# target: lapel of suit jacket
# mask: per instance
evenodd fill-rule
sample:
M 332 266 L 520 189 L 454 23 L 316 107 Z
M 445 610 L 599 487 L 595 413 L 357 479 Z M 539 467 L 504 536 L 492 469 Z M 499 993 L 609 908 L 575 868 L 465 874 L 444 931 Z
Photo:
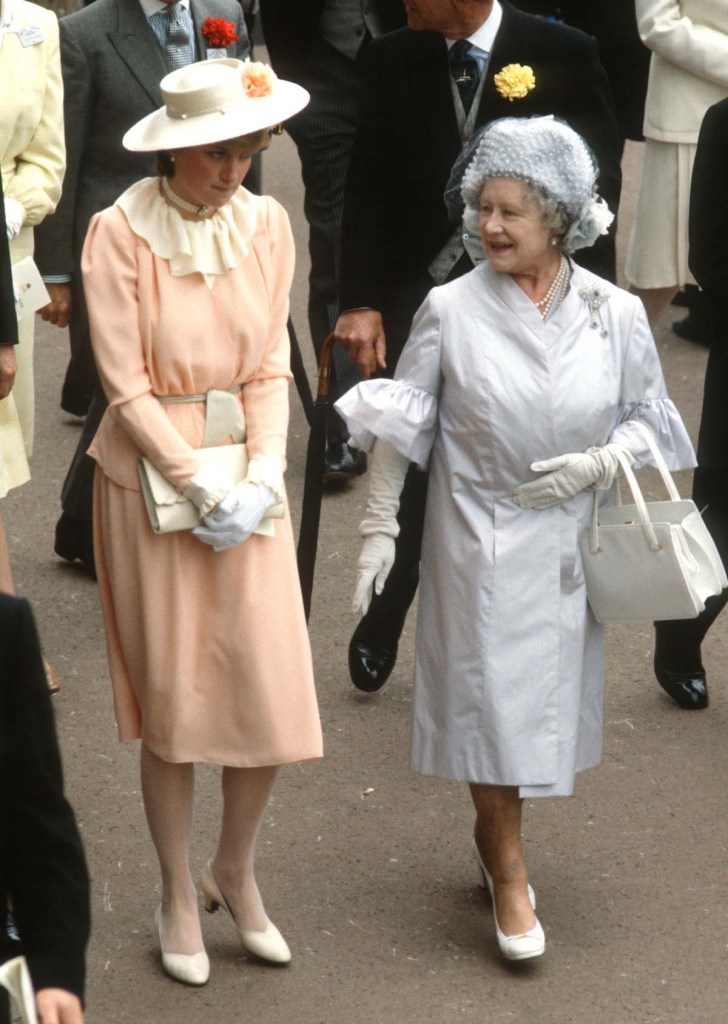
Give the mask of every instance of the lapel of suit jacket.
M 495 75 L 509 64 L 528 62 L 529 28 L 534 16 L 528 16 L 509 5 L 505 0 L 501 0 L 503 9 L 502 21 L 495 39 L 488 66 L 486 82 L 484 82 L 476 122 L 477 128 L 497 118 L 511 116 L 523 116 L 530 112 L 523 109 L 524 103 L 528 105 L 528 96 L 525 100 L 517 101 L 520 109 L 516 109 L 516 103 L 501 97 L 497 91 L 494 80 Z
M 410 79 L 413 110 L 424 111 L 427 124 L 432 134 L 436 153 L 442 152 L 446 153 L 457 152 L 460 147 L 459 134 L 450 84 L 450 70 L 446 40 L 441 34 L 432 32 L 410 32 L 406 37 L 408 44 L 404 55 L 406 71 Z
M 209 3 L 204 0 L 190 0 L 190 10 L 192 15 L 196 44 L 197 60 L 202 61 L 207 59 L 207 42 L 201 30 L 202 25 L 208 17 L 220 17 L 219 12 L 215 11 L 213 3 Z M 226 49 L 226 57 L 236 57 L 236 44 L 232 43 Z
M 117 0 L 118 12 L 118 29 L 109 31 L 108 36 L 110 43 L 153 101 L 155 108 L 163 105 L 159 84 L 161 80 L 167 73 L 167 69 L 162 51 L 140 5 L 139 0 Z

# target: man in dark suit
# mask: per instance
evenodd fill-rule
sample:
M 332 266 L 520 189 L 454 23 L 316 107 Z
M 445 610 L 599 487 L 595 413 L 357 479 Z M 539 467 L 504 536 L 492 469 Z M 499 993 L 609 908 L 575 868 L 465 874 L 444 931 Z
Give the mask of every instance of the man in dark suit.
M 1 178 L 0 180 L 0 400 L 7 397 L 12 388 L 16 371 L 16 364 L 14 347 L 18 342 L 17 321 L 15 311 L 14 294 L 4 204 L 4 199 Z
M 89 881 L 81 841 L 72 810 L 64 796 L 60 756 L 43 665 L 30 607 L 25 601 L 0 592 L 0 963 L 23 953 L 27 960 L 42 1020 L 62 1024 L 83 1024 L 82 1003 L 85 979 L 85 952 L 90 930 Z M 5 924 L 10 901 L 20 943 L 9 936 Z M 0 1024 L 7 1022 L 7 999 L 0 998 Z
M 338 294 L 344 183 L 355 135 L 362 80 L 363 58 L 371 39 L 405 24 L 403 0 L 261 0 L 261 15 L 265 39 L 273 67 L 282 76 L 307 88 L 312 98 L 306 109 L 286 123 L 286 128 L 296 144 L 301 162 L 305 193 L 305 213 L 309 228 L 310 277 L 308 314 L 311 337 L 318 359 L 325 338 L 333 331 L 338 315 Z M 353 452 L 346 443 L 347 435 L 343 422 L 331 408 L 327 426 L 328 437 L 326 479 L 344 479 L 355 475 L 363 466 L 364 456 Z M 334 350 L 330 394 L 333 400 L 358 381 L 357 372 L 341 348 Z
M 0 176 L 0 401 L 8 397 L 12 389 L 16 373 L 15 347 L 18 343 L 18 334 L 10 256 L 7 234 L 2 181 Z M 12 578 L 4 526 L 0 516 L 0 585 L 9 586 L 12 582 Z
M 612 89 L 619 135 L 623 145 L 626 139 L 641 141 L 650 59 L 651 54 L 641 41 L 637 26 L 634 0 L 612 0 L 608 5 L 601 0 L 560 0 L 559 5 L 565 22 L 595 37 L 599 44 L 600 57 Z
M 81 252 L 91 216 L 112 204 L 124 190 L 139 179 L 154 173 L 154 158 L 123 149 L 122 136 L 135 122 L 163 106 L 159 83 L 169 71 L 192 61 L 224 56 L 244 58 L 250 49 L 241 7 L 237 0 L 96 0 L 91 5 L 60 20 L 60 40 L 63 75 L 67 166 L 62 196 L 56 211 L 36 232 L 35 257 L 53 300 L 40 314 L 60 327 L 70 326 L 71 358 L 63 389 L 61 407 L 75 415 L 85 415 L 98 382 L 93 360 L 80 269 Z M 92 570 L 91 515 L 92 461 L 84 454 L 98 426 L 102 409 L 97 403 L 87 421 L 62 496 L 64 512 L 56 531 L 56 552 L 72 561 L 77 557 Z M 223 49 L 210 48 L 201 28 L 208 17 L 222 18 L 231 23 L 238 38 Z M 173 54 L 168 42 L 170 16 L 179 7 L 188 42 Z
M 599 61 L 596 41 L 575 29 L 518 11 L 504 0 L 405 0 L 409 27 L 375 40 L 369 48 L 358 131 L 352 155 L 346 189 L 340 298 L 341 313 L 335 333 L 366 377 L 374 349 L 380 370 L 391 376 L 408 334 L 413 314 L 431 287 L 467 272 L 474 265 L 466 249 L 471 243 L 460 224 L 450 221 L 443 197 L 450 169 L 473 130 L 499 117 L 554 114 L 564 119 L 588 141 L 599 163 L 599 189 L 612 211 L 617 212 L 621 181 L 618 140 L 609 84 Z M 379 689 L 395 662 L 399 636 L 417 585 L 426 476 L 412 468 L 401 497 L 396 561 L 381 595 L 376 596 L 354 634 L 349 649 L 349 666 L 355 684 L 363 689 Z M 535 75 L 535 86 L 525 97 L 511 100 L 500 95 L 493 76 L 509 64 L 529 65 Z M 613 236 L 578 257 L 590 269 L 613 280 L 615 272 Z M 467 110 L 456 77 L 473 88 Z M 464 55 L 454 46 L 459 39 L 471 43 Z
M 703 292 L 704 314 L 710 349 L 706 373 L 697 455 L 698 462 L 693 481 L 693 498 L 700 509 L 724 563 L 728 565 L 728 375 L 728 98 L 709 108 L 702 122 L 692 174 L 689 223 L 689 266 Z M 687 709 L 701 709 L 708 706 L 707 680 L 701 657 L 701 646 L 709 629 L 728 601 L 728 589 L 708 599 L 704 611 L 694 619 L 656 623 L 655 674 L 662 688 L 681 706 Z

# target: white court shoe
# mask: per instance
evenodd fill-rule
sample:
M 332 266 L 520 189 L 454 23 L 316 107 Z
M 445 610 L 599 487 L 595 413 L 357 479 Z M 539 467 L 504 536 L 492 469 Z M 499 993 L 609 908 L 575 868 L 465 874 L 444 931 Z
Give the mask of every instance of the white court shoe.
M 155 915 L 155 919 L 158 935 L 163 969 L 171 977 L 185 984 L 199 986 L 206 984 L 210 974 L 210 965 L 208 956 L 204 949 L 200 952 L 192 955 L 165 952 L 162 933 L 161 906 L 158 906 Z
M 498 944 L 501 954 L 505 959 L 516 961 L 533 958 L 543 955 L 545 948 L 545 935 L 538 918 L 534 927 L 526 932 L 515 935 L 507 935 L 502 932 L 498 922 L 493 894 L 493 881 L 482 860 L 477 845 L 473 837 L 472 842 L 472 849 L 480 871 L 483 888 L 487 888 L 490 894 L 493 905 L 493 912 Z M 534 891 L 529 883 L 528 893 L 531 906 L 535 911 L 536 899 Z
M 226 911 L 236 927 L 241 945 L 251 955 L 262 961 L 280 966 L 288 964 L 291 960 L 291 952 L 278 928 L 269 920 L 265 931 L 255 931 L 240 929 L 228 904 L 211 873 L 211 859 L 201 872 L 200 881 L 204 897 L 204 904 L 207 911 L 213 914 L 219 907 Z

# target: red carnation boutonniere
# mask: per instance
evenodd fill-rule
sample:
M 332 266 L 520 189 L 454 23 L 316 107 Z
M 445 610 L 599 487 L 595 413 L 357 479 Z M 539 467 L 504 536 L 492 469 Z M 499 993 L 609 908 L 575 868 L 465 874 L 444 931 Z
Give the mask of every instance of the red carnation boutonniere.
M 206 40 L 208 47 L 219 49 L 224 49 L 239 38 L 234 29 L 234 23 L 229 22 L 222 18 L 208 17 L 203 23 L 201 27 L 201 31 Z

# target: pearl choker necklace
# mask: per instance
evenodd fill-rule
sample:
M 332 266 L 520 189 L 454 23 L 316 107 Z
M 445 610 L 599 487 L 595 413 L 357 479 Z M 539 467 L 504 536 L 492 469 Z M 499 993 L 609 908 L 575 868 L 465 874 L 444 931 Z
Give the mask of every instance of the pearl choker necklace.
M 205 217 L 214 208 L 203 205 L 196 205 L 188 202 L 179 197 L 172 189 L 166 176 L 161 177 L 162 190 L 168 199 L 172 204 L 185 211 L 200 217 Z
M 548 290 L 542 299 L 535 302 L 536 307 L 543 318 L 547 315 L 557 295 L 560 296 L 559 301 L 563 298 L 564 289 L 569 276 L 569 265 L 562 253 L 559 268 Z

